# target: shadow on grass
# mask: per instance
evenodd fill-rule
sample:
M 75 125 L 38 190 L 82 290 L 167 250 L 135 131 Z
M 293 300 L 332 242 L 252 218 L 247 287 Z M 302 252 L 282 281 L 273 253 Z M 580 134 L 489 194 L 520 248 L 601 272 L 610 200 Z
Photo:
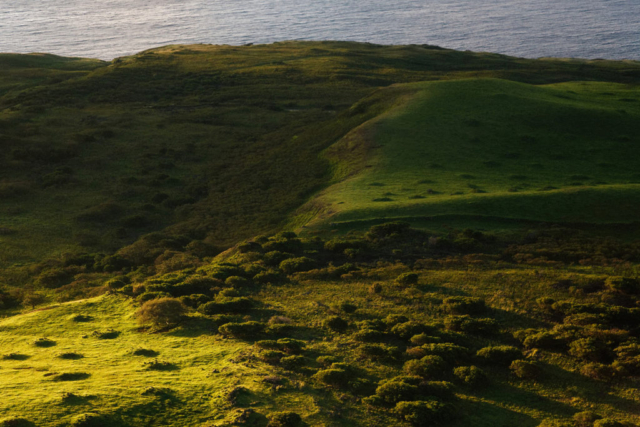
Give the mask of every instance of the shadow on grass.
M 17 353 L 9 353 L 11 354 L 6 354 L 2 356 L 2 360 L 8 360 L 23 361 L 29 359 L 31 356 L 23 354 Z

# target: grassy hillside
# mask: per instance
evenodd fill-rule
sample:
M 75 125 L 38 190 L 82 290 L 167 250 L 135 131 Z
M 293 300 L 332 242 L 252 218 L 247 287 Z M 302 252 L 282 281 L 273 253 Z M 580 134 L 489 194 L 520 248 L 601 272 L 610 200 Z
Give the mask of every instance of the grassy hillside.
M 389 46 L 336 42 L 288 42 L 257 46 L 167 46 L 109 62 L 63 58 L 46 55 L 0 55 L 0 139 L 4 148 L 0 156 L 0 263 L 3 267 L 30 265 L 46 259 L 59 261 L 65 254 L 110 254 L 153 231 L 164 230 L 163 245 L 139 243 L 149 250 L 127 258 L 134 263 L 151 263 L 166 250 L 181 251 L 192 241 L 200 248 L 194 255 L 207 256 L 251 236 L 280 229 L 313 194 L 331 182 L 331 167 L 321 153 L 351 130 L 394 105 L 401 91 L 377 91 L 395 83 L 487 77 L 540 84 L 576 80 L 591 80 L 637 83 L 640 67 L 636 62 L 548 60 L 527 60 L 492 54 L 450 51 L 429 46 Z M 11 284 L 24 284 L 32 274 L 19 269 L 2 280 Z
M 453 218 L 478 218 L 575 223 L 637 222 L 637 208 L 640 196 L 639 154 L 640 92 L 636 86 L 594 82 L 578 82 L 538 86 L 492 79 L 473 79 L 442 82 L 419 83 L 407 86 L 406 90 L 414 93 L 405 103 L 359 127 L 339 143 L 327 150 L 327 157 L 334 161 L 337 183 L 324 191 L 309 204 L 320 211 L 319 220 L 338 224 L 382 219 L 403 218 L 444 221 Z
M 297 239 L 292 232 L 258 240 L 199 268 L 139 279 L 129 274 L 109 283 L 110 295 L 44 308 L 0 320 L 0 411 L 7 419 L 3 425 L 72 426 L 132 426 L 136 425 L 209 426 L 253 425 L 260 426 L 322 426 L 390 425 L 501 426 L 582 426 L 570 420 L 599 416 L 628 427 L 638 423 L 638 304 L 639 284 L 635 267 L 614 259 L 618 250 L 638 262 L 640 252 L 637 244 L 611 246 L 560 230 L 551 230 L 505 251 L 487 235 L 467 232 L 440 238 L 397 224 L 373 227 L 367 234 L 352 234 L 348 240 Z M 166 296 L 178 298 L 191 307 L 176 326 L 137 324 L 134 310 L 145 302 Z M 576 266 L 560 260 L 582 255 L 574 248 L 599 254 L 598 267 Z M 277 424 L 272 419 L 283 410 L 299 414 L 305 423 Z M 415 413 L 399 401 L 431 406 Z M 535 252 L 546 249 L 546 257 Z

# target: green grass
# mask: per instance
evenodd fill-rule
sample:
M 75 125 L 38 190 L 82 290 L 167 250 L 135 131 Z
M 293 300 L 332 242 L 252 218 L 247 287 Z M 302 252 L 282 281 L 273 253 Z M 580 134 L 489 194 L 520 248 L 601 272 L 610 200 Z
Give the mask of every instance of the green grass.
M 322 192 L 311 204 L 325 206 L 318 217 L 320 222 L 342 223 L 395 218 L 433 219 L 444 220 L 448 217 L 459 217 L 576 223 L 632 222 L 638 220 L 635 211 L 640 195 L 638 168 L 640 142 L 637 131 L 640 120 L 640 91 L 634 86 L 604 83 L 582 82 L 537 86 L 492 79 L 475 79 L 444 82 L 418 83 L 405 88 L 416 93 L 401 106 L 365 124 L 327 151 L 327 156 L 334 161 L 338 182 Z M 360 155 L 354 158 L 347 154 L 355 149 Z
M 488 77 L 537 84 L 582 80 L 601 80 L 627 84 L 637 82 L 639 65 L 631 61 L 527 60 L 500 55 L 453 51 L 426 46 L 387 46 L 342 42 L 285 42 L 242 47 L 202 45 L 161 47 L 109 62 L 42 55 L 0 55 L 0 140 L 4 146 L 0 158 L 0 265 L 6 268 L 58 259 L 67 252 L 111 253 L 138 240 L 141 235 L 162 229 L 169 236 L 206 242 L 221 249 L 257 234 L 279 230 L 285 223 L 304 224 L 314 213 L 299 214 L 296 210 L 331 182 L 331 164 L 320 154 L 354 128 L 386 111 L 406 95 L 406 88 L 379 90 L 398 83 Z M 123 206 L 119 212 L 94 221 L 76 221 L 77 217 L 107 202 Z M 29 272 L 19 271 L 2 281 L 22 286 Z M 147 258 L 147 263 L 159 254 L 176 247 L 157 247 Z M 634 103 L 626 102 L 624 106 L 633 115 Z

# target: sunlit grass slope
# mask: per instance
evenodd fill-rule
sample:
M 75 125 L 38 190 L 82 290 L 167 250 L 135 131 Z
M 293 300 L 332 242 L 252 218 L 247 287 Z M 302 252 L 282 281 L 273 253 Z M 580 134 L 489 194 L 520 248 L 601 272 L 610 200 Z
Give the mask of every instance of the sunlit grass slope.
M 181 328 L 165 333 L 147 333 L 139 330 L 133 315 L 135 308 L 131 300 L 121 297 L 108 296 L 64 304 L 0 320 L 0 389 L 3 397 L 0 402 L 0 420 L 10 416 L 26 418 L 38 426 L 67 425 L 82 414 L 97 413 L 108 419 L 107 425 L 165 425 L 180 426 L 213 425 L 238 415 L 227 400 L 227 395 L 239 384 L 260 397 L 262 410 L 276 406 L 282 410 L 293 404 L 297 410 L 302 398 L 283 393 L 276 399 L 268 396 L 269 386 L 260 380 L 268 373 L 262 365 L 242 362 L 250 345 L 237 341 L 228 341 L 212 335 L 210 323 L 204 318 L 194 318 Z M 51 340 L 51 346 L 38 346 L 33 343 L 40 338 Z M 168 363 L 155 368 L 150 364 L 156 361 Z
M 458 216 L 513 219 L 518 220 L 583 223 L 636 222 L 640 196 L 640 90 L 635 86 L 590 82 L 578 82 L 539 86 L 493 79 L 469 79 L 456 81 L 420 83 L 406 86 L 407 92 L 415 91 L 409 101 L 360 127 L 327 151 L 327 156 L 334 161 L 337 184 L 323 191 L 311 205 L 319 214 L 316 221 L 340 223 L 395 218 L 425 219 Z

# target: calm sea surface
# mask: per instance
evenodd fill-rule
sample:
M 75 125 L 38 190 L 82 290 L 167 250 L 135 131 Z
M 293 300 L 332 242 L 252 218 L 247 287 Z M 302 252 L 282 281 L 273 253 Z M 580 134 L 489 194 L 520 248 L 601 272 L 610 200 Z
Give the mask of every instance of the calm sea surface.
M 350 40 L 386 44 L 434 44 L 449 48 L 496 52 L 525 57 L 551 56 L 593 58 L 640 59 L 640 0 L 98 0 L 0 0 L 0 52 L 48 52 L 63 55 L 110 59 L 161 45 L 177 43 L 201 43 L 226 44 L 263 43 L 290 39 L 309 40 Z

